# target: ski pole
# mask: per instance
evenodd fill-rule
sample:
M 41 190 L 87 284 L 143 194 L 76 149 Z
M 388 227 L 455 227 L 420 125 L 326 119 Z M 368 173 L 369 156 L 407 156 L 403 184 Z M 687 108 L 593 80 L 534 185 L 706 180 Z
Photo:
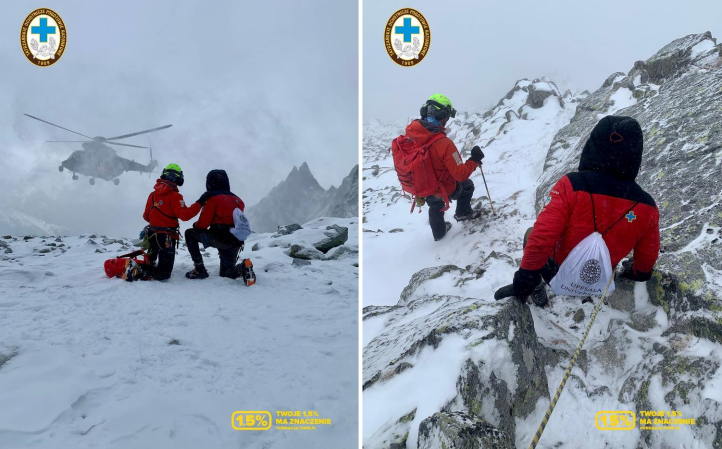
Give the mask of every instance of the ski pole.
M 493 215 L 495 215 L 494 207 L 493 206 L 493 202 L 490 196 L 489 190 L 488 187 L 483 170 L 482 166 L 480 165 L 479 164 L 479 168 L 481 172 L 486 189 L 488 198 L 490 202 L 491 208 Z

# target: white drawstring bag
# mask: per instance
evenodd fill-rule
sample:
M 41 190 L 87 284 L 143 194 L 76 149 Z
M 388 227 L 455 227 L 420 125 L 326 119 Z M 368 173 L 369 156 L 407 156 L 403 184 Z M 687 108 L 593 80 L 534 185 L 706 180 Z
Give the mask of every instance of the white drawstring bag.
M 555 295 L 576 296 L 598 296 L 602 294 L 613 274 L 609 250 L 601 234 L 595 231 L 575 246 L 561 265 L 557 274 L 549 283 Z M 609 289 L 608 294 L 616 289 L 612 279 Z
M 243 212 L 240 208 L 236 208 L 233 213 L 234 227 L 229 230 L 239 241 L 244 242 L 252 232 L 247 216 Z

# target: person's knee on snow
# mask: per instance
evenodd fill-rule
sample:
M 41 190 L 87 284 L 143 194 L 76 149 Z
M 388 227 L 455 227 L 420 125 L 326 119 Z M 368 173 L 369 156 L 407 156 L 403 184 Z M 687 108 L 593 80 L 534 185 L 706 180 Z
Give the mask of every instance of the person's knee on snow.
M 233 214 L 237 208 L 244 212 L 245 206 L 242 200 L 230 190 L 230 183 L 227 173 L 223 170 L 216 169 L 209 172 L 206 179 L 206 191 L 199 200 L 203 207 L 200 217 L 185 234 L 193 239 L 193 249 L 191 249 L 191 240 L 187 238 L 189 245 L 189 252 L 194 251 L 197 255 L 191 254 L 197 268 L 186 274 L 187 277 L 195 279 L 199 273 L 208 277 L 198 246 L 198 242 L 202 242 L 205 248 L 214 247 L 218 249 L 220 258 L 220 275 L 226 277 L 235 267 L 236 260 L 242 244 L 230 231 L 234 224 Z

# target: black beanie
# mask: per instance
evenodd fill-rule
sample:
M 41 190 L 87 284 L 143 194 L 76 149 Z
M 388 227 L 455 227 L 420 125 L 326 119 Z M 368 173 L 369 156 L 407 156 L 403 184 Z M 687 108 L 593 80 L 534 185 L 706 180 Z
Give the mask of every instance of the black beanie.
M 619 179 L 626 180 L 634 180 L 640 169 L 643 151 L 643 134 L 640 125 L 634 118 L 623 116 L 607 116 L 600 120 L 593 130 L 582 151 L 578 171 L 591 170 L 599 170 L 610 174 Z
M 217 190 L 229 191 L 230 189 L 229 179 L 227 173 L 223 170 L 215 169 L 210 171 L 207 175 L 206 181 L 206 185 L 207 191 L 219 191 Z

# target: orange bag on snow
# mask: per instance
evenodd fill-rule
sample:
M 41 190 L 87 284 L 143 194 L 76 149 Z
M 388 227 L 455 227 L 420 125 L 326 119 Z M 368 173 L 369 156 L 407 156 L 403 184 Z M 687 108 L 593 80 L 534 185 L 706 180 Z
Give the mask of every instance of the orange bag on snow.
M 110 278 L 117 277 L 130 282 L 146 277 L 144 267 L 151 265 L 147 255 L 144 250 L 138 250 L 133 252 L 119 256 L 113 259 L 106 260 L 104 264 L 105 273 Z M 136 256 L 142 256 L 141 260 Z

